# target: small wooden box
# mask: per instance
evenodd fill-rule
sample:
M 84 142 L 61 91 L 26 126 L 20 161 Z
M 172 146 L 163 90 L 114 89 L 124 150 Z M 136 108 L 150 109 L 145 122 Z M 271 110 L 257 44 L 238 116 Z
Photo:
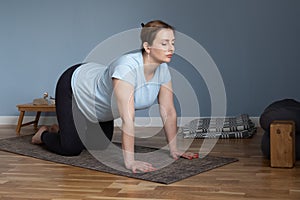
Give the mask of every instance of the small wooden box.
M 271 167 L 275 167 L 290 168 L 294 167 L 295 161 L 295 125 L 294 121 L 293 121 L 277 120 L 279 121 L 274 121 L 270 126 L 270 153 Z

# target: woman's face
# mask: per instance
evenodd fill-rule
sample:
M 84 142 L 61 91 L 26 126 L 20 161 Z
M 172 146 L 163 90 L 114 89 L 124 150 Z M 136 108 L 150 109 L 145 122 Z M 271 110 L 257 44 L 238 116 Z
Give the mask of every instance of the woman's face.
M 152 45 L 150 47 L 150 52 L 149 54 L 154 62 L 159 63 L 170 62 L 175 49 L 174 44 L 175 40 L 174 31 L 170 29 L 161 29 L 157 34 L 154 40 Z

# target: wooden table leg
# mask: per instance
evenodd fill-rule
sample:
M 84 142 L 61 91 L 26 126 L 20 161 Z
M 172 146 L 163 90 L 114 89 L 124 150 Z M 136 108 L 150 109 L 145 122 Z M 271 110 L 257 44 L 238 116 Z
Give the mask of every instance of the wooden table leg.
M 20 111 L 20 113 L 17 126 L 16 131 L 17 135 L 21 134 L 20 133 L 20 131 L 22 124 L 22 122 L 24 117 L 25 111 Z
M 20 112 L 20 113 L 17 126 L 16 129 L 17 135 L 20 135 L 21 128 L 24 126 L 27 126 L 33 124 L 34 128 L 38 130 L 39 120 L 42 112 L 55 112 L 56 110 L 56 109 L 55 105 L 34 105 L 31 103 L 27 103 L 29 104 L 21 104 L 17 105 L 18 109 Z M 35 119 L 31 121 L 24 123 L 23 120 L 25 113 L 26 112 L 36 112 Z
M 39 120 L 41 113 L 39 110 L 36 114 L 35 120 L 34 123 L 34 128 L 37 129 Z

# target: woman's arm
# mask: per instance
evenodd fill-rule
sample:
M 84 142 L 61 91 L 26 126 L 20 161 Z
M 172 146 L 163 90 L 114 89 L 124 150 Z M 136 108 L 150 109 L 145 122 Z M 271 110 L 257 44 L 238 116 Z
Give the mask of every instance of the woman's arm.
M 171 81 L 161 86 L 158 98 L 160 111 L 160 115 L 161 115 L 167 140 L 169 145 L 170 153 L 170 154 L 174 159 L 178 159 L 178 157 L 182 156 L 182 157 L 190 159 L 194 158 L 198 158 L 198 154 L 187 152 L 186 153 L 178 151 L 177 146 L 176 138 L 177 132 L 177 117 L 176 110 L 174 105 L 173 94 L 172 84 Z
M 118 109 L 122 123 L 122 145 L 124 161 L 125 166 L 127 169 L 131 169 L 134 173 L 138 171 L 143 171 L 143 172 L 156 170 L 152 166 L 152 165 L 148 163 L 135 160 L 134 155 L 134 119 L 135 115 L 134 102 L 134 89 L 132 85 L 125 81 L 113 78 L 113 82 L 114 88 L 114 93 L 117 103 Z
M 170 151 L 170 152 L 177 151 L 176 137 L 177 131 L 177 116 L 174 104 L 172 86 L 171 81 L 166 84 L 161 86 L 160 89 L 158 99 L 160 111 L 160 113 L 163 123 L 166 136 L 169 145 Z
M 128 167 L 134 160 L 134 102 L 133 93 L 134 91 L 133 86 L 126 82 L 118 79 L 113 79 L 114 91 L 115 98 L 117 103 L 118 109 L 122 123 L 122 128 L 121 126 L 122 134 L 122 146 L 125 166 Z

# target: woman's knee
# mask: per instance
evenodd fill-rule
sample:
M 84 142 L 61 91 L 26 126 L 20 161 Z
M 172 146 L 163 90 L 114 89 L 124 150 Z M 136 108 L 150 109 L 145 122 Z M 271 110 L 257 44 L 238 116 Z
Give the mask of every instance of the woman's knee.
M 63 146 L 61 155 L 66 156 L 76 156 L 80 155 L 83 150 L 83 148 L 71 146 L 69 147 L 64 147 Z
M 72 139 L 74 140 L 69 139 L 66 143 L 66 140 L 62 140 L 61 146 L 63 154 L 63 155 L 68 156 L 78 156 L 85 148 L 81 140 L 74 138 Z

